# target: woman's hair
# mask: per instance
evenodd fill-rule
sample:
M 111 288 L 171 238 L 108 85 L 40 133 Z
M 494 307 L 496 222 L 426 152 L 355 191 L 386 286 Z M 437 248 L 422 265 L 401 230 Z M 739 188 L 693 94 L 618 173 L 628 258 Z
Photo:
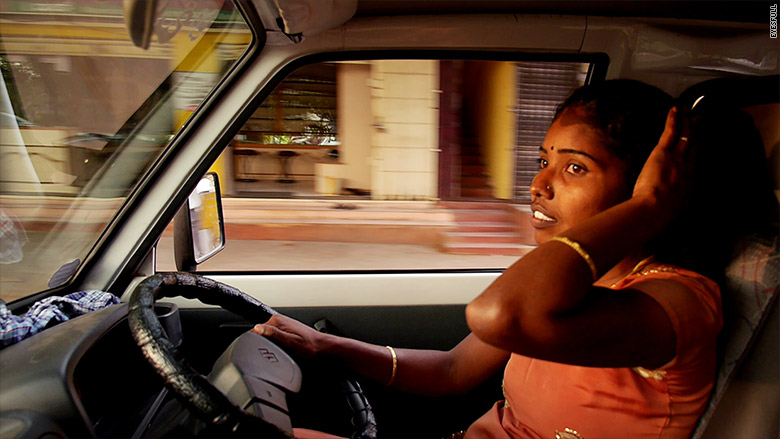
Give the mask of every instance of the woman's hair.
M 718 280 L 738 238 L 750 233 L 759 233 L 768 227 L 777 227 L 778 204 L 772 189 L 762 141 L 750 117 L 741 111 L 721 106 L 707 108 L 703 106 L 693 115 L 686 112 L 680 117 L 692 117 L 690 142 L 695 143 L 697 150 L 691 189 L 684 205 L 677 217 L 662 234 L 648 244 L 647 249 L 661 261 L 694 270 Z M 577 107 L 585 116 L 585 121 L 599 131 L 607 148 L 628 165 L 627 183 L 633 185 L 649 155 L 657 144 L 664 129 L 668 111 L 676 103 L 673 98 L 658 88 L 633 80 L 610 80 L 579 88 L 560 106 L 555 115 L 556 120 L 566 109 Z
M 691 114 L 691 130 L 689 138 L 696 150 L 691 189 L 683 207 L 676 219 L 653 244 L 656 256 L 663 261 L 688 268 L 719 280 L 737 242 L 740 238 L 754 234 L 777 233 L 778 203 L 775 196 L 762 139 L 750 116 L 743 111 L 721 107 L 701 110 Z
M 599 131 L 607 148 L 628 165 L 628 180 L 633 185 L 647 158 L 657 143 L 664 129 L 665 121 L 669 110 L 674 104 L 674 98 L 656 87 L 638 81 L 625 79 L 616 79 L 588 85 L 576 89 L 559 107 L 555 115 L 555 120 L 567 109 L 576 107 L 584 114 L 587 122 Z

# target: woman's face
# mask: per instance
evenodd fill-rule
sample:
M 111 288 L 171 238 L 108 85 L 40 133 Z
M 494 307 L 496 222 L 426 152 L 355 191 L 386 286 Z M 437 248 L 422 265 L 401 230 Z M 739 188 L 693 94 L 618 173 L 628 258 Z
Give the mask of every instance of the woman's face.
M 535 240 L 540 244 L 598 213 L 627 199 L 633 191 L 626 179 L 627 165 L 604 146 L 599 132 L 585 122 L 584 115 L 578 107 L 565 110 L 551 126 L 540 149 L 540 169 L 530 187 L 533 215 L 532 224 L 535 229 Z

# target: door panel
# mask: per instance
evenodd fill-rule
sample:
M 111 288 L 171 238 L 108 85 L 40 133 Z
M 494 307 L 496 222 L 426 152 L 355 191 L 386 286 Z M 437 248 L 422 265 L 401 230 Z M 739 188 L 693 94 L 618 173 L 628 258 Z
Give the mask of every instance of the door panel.
M 328 320 L 339 334 L 378 344 L 416 348 L 437 349 L 450 349 L 468 333 L 463 305 L 419 305 L 415 306 L 370 306 L 336 307 L 279 308 L 280 312 L 312 325 L 323 318 Z M 401 392 L 378 383 L 358 378 L 377 418 L 379 437 L 390 438 L 444 437 L 456 431 L 465 429 L 501 398 L 501 372 L 466 394 L 448 397 L 425 397 Z M 215 308 L 198 308 L 182 310 L 184 340 L 182 349 L 185 356 L 200 373 L 207 374 L 216 358 L 233 339 L 252 326 L 234 314 Z M 329 368 L 328 364 L 299 361 L 304 370 L 304 387 L 306 384 L 307 370 Z M 340 395 L 324 395 L 322 404 L 340 403 Z M 322 374 L 318 372 L 314 379 L 322 379 Z
M 211 273 L 204 274 L 213 279 L 235 287 L 273 307 L 279 308 L 288 307 L 387 306 L 399 305 L 408 306 L 421 305 L 466 304 L 479 295 L 503 270 L 464 270 L 462 271 L 349 273 L 289 273 L 281 274 L 233 273 L 229 274 Z M 182 308 L 192 308 L 208 306 L 194 300 L 176 298 L 175 302 Z

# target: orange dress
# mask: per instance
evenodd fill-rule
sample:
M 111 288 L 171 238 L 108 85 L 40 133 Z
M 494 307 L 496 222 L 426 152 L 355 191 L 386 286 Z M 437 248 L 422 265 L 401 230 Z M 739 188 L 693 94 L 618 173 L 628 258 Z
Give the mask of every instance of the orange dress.
M 489 438 L 515 439 L 519 438 L 572 439 L 645 438 L 689 438 L 707 404 L 714 382 L 716 366 L 716 336 L 723 324 L 719 289 L 713 281 L 699 274 L 681 269 L 666 267 L 662 269 L 638 273 L 627 277 L 612 287 L 616 290 L 624 289 L 641 280 L 651 278 L 672 280 L 686 285 L 693 293 L 687 295 L 658 293 L 651 296 L 664 308 L 672 323 L 676 337 L 676 355 L 669 363 L 654 371 L 638 368 L 601 368 L 566 365 L 512 354 L 504 372 L 504 390 L 506 400 L 498 403 L 471 426 L 464 436 L 468 439 Z

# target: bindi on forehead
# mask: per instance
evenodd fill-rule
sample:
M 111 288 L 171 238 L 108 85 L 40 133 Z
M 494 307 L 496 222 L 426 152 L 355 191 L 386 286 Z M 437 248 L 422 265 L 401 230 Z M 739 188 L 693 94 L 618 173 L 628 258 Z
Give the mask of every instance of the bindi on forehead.
M 590 153 L 582 149 L 572 148 L 558 148 L 558 154 L 569 155 L 576 155 L 586 157 L 597 164 L 601 164 L 603 160 L 596 157 Z M 539 151 L 543 153 L 548 154 L 548 150 L 543 146 L 539 148 Z M 555 151 L 555 146 L 551 145 L 549 148 L 549 153 L 552 153 L 552 151 Z

